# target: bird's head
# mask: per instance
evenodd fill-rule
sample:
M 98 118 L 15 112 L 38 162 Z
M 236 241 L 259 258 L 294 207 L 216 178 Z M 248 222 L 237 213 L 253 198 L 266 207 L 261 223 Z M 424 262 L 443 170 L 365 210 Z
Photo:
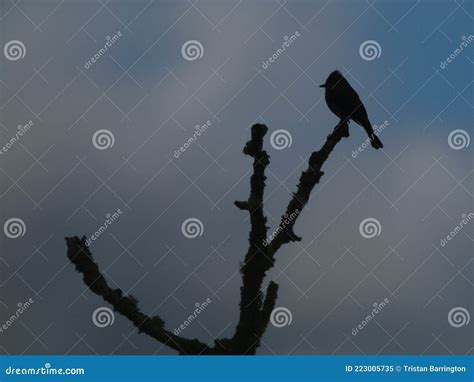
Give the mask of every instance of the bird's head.
M 325 83 L 319 86 L 319 87 L 324 88 L 332 88 L 338 83 L 342 80 L 344 79 L 344 78 L 340 72 L 336 70 L 337 71 L 333 71 L 328 77 Z

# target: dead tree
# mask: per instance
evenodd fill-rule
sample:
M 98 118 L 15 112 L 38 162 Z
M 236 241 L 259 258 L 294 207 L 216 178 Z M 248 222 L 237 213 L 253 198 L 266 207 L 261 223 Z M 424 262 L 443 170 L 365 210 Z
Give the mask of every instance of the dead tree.
M 265 170 L 269 163 L 269 156 L 263 149 L 264 138 L 268 129 L 264 124 L 254 124 L 251 129 L 251 139 L 246 144 L 243 150 L 244 154 L 253 157 L 253 173 L 250 179 L 250 194 L 247 200 L 234 202 L 239 209 L 248 211 L 250 215 L 250 223 L 249 246 L 241 269 L 242 281 L 240 304 L 240 316 L 234 335 L 230 338 L 216 339 L 212 347 L 196 339 L 183 338 L 166 329 L 164 321 L 158 316 L 146 316 L 138 307 L 138 302 L 135 297 L 123 295 L 121 289 L 112 289 L 100 271 L 86 243 L 85 237 L 80 238 L 76 236 L 66 238 L 68 259 L 74 264 L 77 271 L 83 275 L 83 281 L 92 292 L 100 296 L 135 326 L 139 332 L 145 333 L 178 352 L 180 355 L 255 354 L 270 320 L 271 313 L 274 308 L 277 297 L 278 286 L 275 282 L 270 281 L 264 294 L 262 287 L 266 274 L 274 265 L 276 252 L 285 244 L 302 239 L 294 233 L 294 226 L 310 197 L 311 192 L 323 174 L 321 168 L 339 141 L 344 137 L 349 137 L 348 123 L 340 123 L 328 137 L 319 151 L 313 152 L 309 159 L 307 169 L 301 174 L 297 188 L 290 201 L 272 240 L 267 241 L 268 226 L 263 207 L 263 200 L 265 185 Z

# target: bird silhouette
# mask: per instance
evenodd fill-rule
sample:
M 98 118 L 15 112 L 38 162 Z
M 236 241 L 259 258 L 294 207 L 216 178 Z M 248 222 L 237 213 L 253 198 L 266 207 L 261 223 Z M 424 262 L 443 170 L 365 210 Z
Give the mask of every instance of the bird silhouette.
M 383 144 L 376 135 L 368 118 L 367 112 L 357 93 L 339 71 L 333 71 L 329 76 L 324 84 L 319 86 L 325 88 L 325 100 L 330 110 L 341 119 L 340 126 L 352 120 L 364 128 L 368 135 L 372 146 L 376 149 L 383 148 Z

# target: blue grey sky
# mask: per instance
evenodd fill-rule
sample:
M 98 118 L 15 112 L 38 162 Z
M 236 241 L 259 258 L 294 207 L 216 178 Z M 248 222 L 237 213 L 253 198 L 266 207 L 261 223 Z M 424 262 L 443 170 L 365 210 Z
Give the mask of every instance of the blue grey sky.
M 270 156 L 264 205 L 271 231 L 275 229 L 311 153 L 319 148 L 338 121 L 325 104 L 321 83 L 337 68 L 360 94 L 373 125 L 389 122 L 380 135 L 384 150 L 365 149 L 358 155 L 351 154 L 368 138 L 358 125 L 350 124 L 350 139 L 342 140 L 323 168 L 325 174 L 295 226 L 303 241 L 286 246 L 276 255 L 276 265 L 266 278 L 280 284 L 277 306 L 291 311 L 292 324 L 280 328 L 269 325 L 258 354 L 464 354 L 472 351 L 472 326 L 453 327 L 448 319 L 452 310 L 460 307 L 472 313 L 472 261 L 473 225 L 468 223 L 443 247 L 440 242 L 473 210 L 472 143 L 472 42 L 458 51 L 463 39 L 472 40 L 472 2 L 454 1 L 102 1 L 47 0 L 41 1 L 0 2 L 1 47 L 14 40 L 24 45 L 24 58 L 0 56 L 0 136 L 3 147 L 17 134 L 17 126 L 33 121 L 32 127 L 0 156 L 1 225 L 14 217 L 25 223 L 24 235 L 13 239 L 2 231 L 0 265 L 0 323 L 6 322 L 20 303 L 32 298 L 35 302 L 0 337 L 0 351 L 12 354 L 169 354 L 174 352 L 135 330 L 128 321 L 116 313 L 113 324 L 102 329 L 93 324 L 93 311 L 108 305 L 87 289 L 66 256 L 65 236 L 92 235 L 116 209 L 123 212 L 91 245 L 91 251 L 110 284 L 136 296 L 144 313 L 158 313 L 172 331 L 194 311 L 196 302 L 213 301 L 181 335 L 211 343 L 217 337 L 232 336 L 237 322 L 240 282 L 239 266 L 246 252 L 249 226 L 247 215 L 232 204 L 248 196 L 251 159 L 241 154 L 253 123 L 265 123 L 269 129 L 265 146 Z M 191 217 L 202 221 L 202 235 L 191 239 L 182 234 L 182 223 Z M 391 302 L 355 337 L 351 331 L 385 298 Z M 270 134 L 283 128 L 291 137 L 291 146 L 278 151 L 270 143 Z M 101 151 L 93 145 L 93 134 L 104 128 L 113 135 L 113 146 Z M 182 55 L 182 45 L 191 40 L 200 42 L 202 56 L 191 61 Z M 176 159 L 173 153 L 192 137 L 196 127 L 209 121 L 212 125 Z M 369 217 L 379 223 L 378 235 L 370 239 L 360 234 L 360 223 Z M 264 63 L 297 31 L 299 35 L 266 69 Z M 375 40 L 375 57 L 361 55 L 360 46 Z M 108 40 L 121 33 L 103 55 L 99 53 Z M 98 53 L 95 63 L 85 64 Z

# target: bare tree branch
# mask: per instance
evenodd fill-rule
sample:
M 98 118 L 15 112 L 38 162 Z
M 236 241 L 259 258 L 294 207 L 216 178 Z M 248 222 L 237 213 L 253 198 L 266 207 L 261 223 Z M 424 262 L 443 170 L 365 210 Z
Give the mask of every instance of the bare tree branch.
M 240 313 L 239 321 L 232 341 L 234 354 L 255 354 L 256 350 L 260 344 L 261 335 L 268 324 L 269 315 L 268 310 L 270 306 L 272 310 L 277 297 L 278 284 L 273 283 L 269 286 L 264 304 L 261 288 L 265 275 L 265 269 L 269 269 L 273 264 L 263 244 L 267 235 L 266 219 L 263 209 L 263 199 L 265 184 L 265 170 L 269 163 L 269 156 L 263 149 L 263 139 L 268 130 L 266 126 L 261 124 L 254 124 L 251 129 L 251 140 L 246 143 L 243 153 L 254 158 L 253 167 L 253 174 L 250 181 L 250 194 L 248 200 L 243 202 L 235 202 L 235 206 L 249 211 L 251 227 L 249 238 L 249 247 L 241 269 L 243 284 L 241 288 Z M 266 310 L 261 310 L 265 304 Z
M 123 296 L 121 289 L 114 289 L 110 288 L 100 271 L 85 243 L 85 238 L 80 239 L 76 236 L 74 237 L 66 238 L 68 249 L 68 258 L 75 266 L 77 271 L 83 275 L 83 280 L 90 290 L 101 297 L 113 306 L 115 310 L 121 314 L 133 323 L 137 327 L 139 331 L 147 334 L 162 343 L 177 351 L 180 354 L 203 354 L 208 353 L 210 349 L 206 345 L 195 339 L 191 340 L 182 338 L 164 329 L 164 321 L 158 316 L 149 317 L 142 313 L 137 306 L 137 300 L 132 296 Z
M 321 149 L 311 155 L 307 170 L 302 173 L 296 192 L 290 202 L 278 228 L 276 236 L 268 244 L 266 236 L 267 231 L 266 220 L 263 214 L 263 191 L 265 184 L 265 169 L 269 162 L 267 153 L 262 150 L 264 136 L 267 131 L 267 126 L 257 124 L 252 127 L 252 140 L 247 143 L 243 152 L 254 157 L 254 172 L 251 178 L 251 189 L 249 198 L 247 202 L 234 202 L 238 207 L 242 203 L 247 206 L 252 206 L 249 210 L 251 214 L 251 229 L 249 241 L 249 247 L 244 264 L 241 270 L 243 282 L 241 290 L 240 313 L 240 318 L 233 338 L 236 352 L 240 354 L 255 354 L 275 304 L 277 296 L 278 285 L 271 282 L 267 291 L 267 303 L 262 310 L 262 296 L 261 287 L 266 274 L 274 265 L 274 255 L 283 244 L 302 240 L 293 231 L 294 224 L 308 201 L 312 190 L 323 174 L 321 168 L 338 142 L 349 135 L 347 122 L 341 122 L 328 137 Z
M 347 122 L 341 122 L 328 137 L 326 141 L 319 151 L 313 152 L 309 160 L 308 167 L 301 175 L 297 189 L 289 203 L 274 237 L 271 241 L 267 241 L 267 220 L 264 214 L 263 201 L 265 182 L 265 170 L 269 163 L 269 156 L 263 149 L 263 140 L 268 130 L 265 125 L 257 124 L 251 127 L 251 140 L 246 143 L 243 153 L 254 158 L 252 175 L 250 181 L 250 194 L 247 200 L 234 202 L 239 209 L 248 211 L 250 215 L 249 247 L 241 268 L 242 280 L 239 320 L 233 337 L 229 339 L 215 339 L 215 347 L 210 347 L 196 339 L 186 339 L 164 329 L 164 321 L 158 316 L 149 317 L 142 313 L 137 306 L 138 302 L 133 296 L 123 296 L 121 290 L 110 288 L 95 262 L 85 242 L 85 238 L 74 237 L 66 238 L 69 259 L 83 276 L 84 282 L 92 292 L 100 296 L 137 327 L 139 332 L 143 332 L 182 354 L 255 354 L 260 345 L 261 339 L 267 327 L 277 299 L 278 285 L 271 280 L 264 295 L 262 287 L 266 274 L 274 265 L 274 254 L 286 243 L 302 240 L 293 231 L 294 225 L 309 199 L 313 189 L 323 174 L 321 168 L 338 142 L 349 135 Z
M 283 244 L 302 240 L 293 231 L 294 225 L 309 199 L 314 186 L 319 183 L 320 178 L 325 174 L 320 170 L 337 144 L 344 137 L 349 137 L 349 133 L 348 122 L 341 121 L 327 138 L 320 150 L 312 153 L 308 163 L 308 168 L 301 174 L 299 183 L 297 189 L 289 203 L 287 208 L 286 213 L 283 217 L 277 230 L 277 234 L 269 245 L 269 254 L 273 259 L 273 256 Z M 292 220 L 291 216 L 296 216 Z

